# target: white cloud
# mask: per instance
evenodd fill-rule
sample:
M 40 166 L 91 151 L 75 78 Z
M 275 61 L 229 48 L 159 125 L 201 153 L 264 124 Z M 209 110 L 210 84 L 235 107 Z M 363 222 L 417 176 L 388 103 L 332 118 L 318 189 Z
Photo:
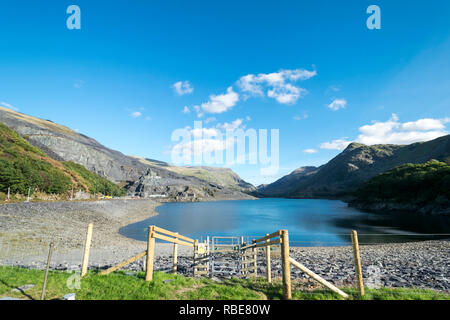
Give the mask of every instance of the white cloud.
M 342 138 L 344 139 L 337 139 L 330 142 L 326 142 L 321 144 L 320 147 L 322 149 L 339 150 L 342 150 L 346 148 L 346 147 L 352 142 L 345 139 L 347 138 Z
M 129 115 L 133 118 L 137 118 L 143 115 L 142 114 L 142 113 L 138 111 L 134 111 L 136 112 L 133 112 Z
M 429 141 L 448 134 L 446 127 L 446 123 L 450 122 L 450 118 L 437 119 L 429 118 L 425 118 L 410 122 L 401 123 L 397 115 L 396 114 L 392 114 L 391 118 L 384 122 L 380 122 L 376 121 L 371 124 L 362 126 L 358 129 L 360 133 L 355 141 L 366 145 L 383 144 L 409 144 L 417 142 Z M 344 150 L 351 142 L 345 138 L 326 142 L 321 144 L 320 148 L 326 149 Z
M 336 92 L 340 91 L 340 86 L 332 85 L 331 86 L 327 88 L 326 93 L 331 92 L 329 91 Z
M 237 84 L 241 91 L 251 96 L 263 96 L 265 95 L 264 91 L 267 90 L 267 96 L 275 99 L 282 104 L 293 104 L 307 92 L 305 89 L 293 85 L 293 83 L 299 80 L 306 80 L 317 75 L 316 71 L 310 71 L 302 69 L 296 69 L 294 70 L 280 70 L 279 72 L 266 74 L 261 73 L 257 75 L 251 74 L 242 77 L 238 80 Z
M 440 130 L 445 129 L 445 123 L 449 122 L 450 120 L 450 119 L 446 118 L 447 119 L 439 119 L 423 118 L 425 119 L 421 119 L 414 122 L 407 122 L 402 124 L 402 129 L 405 130 L 416 130 L 420 131 L 435 130 Z
M 213 152 L 226 150 L 228 148 L 233 146 L 235 141 L 234 137 L 226 139 L 223 139 L 223 134 L 219 129 L 215 128 L 196 128 L 192 129 L 189 127 L 184 128 L 190 131 L 189 132 L 194 139 L 190 141 L 185 143 L 179 143 L 172 147 L 172 153 L 181 154 L 183 159 L 189 163 L 192 156 L 203 154 L 208 154 Z
M 293 117 L 293 121 L 294 120 L 298 121 L 303 120 L 308 118 L 308 115 L 306 114 L 302 114 L 304 115 L 297 115 Z
M 211 122 L 213 122 L 217 120 L 215 117 L 209 117 L 203 121 L 205 122 L 203 123 L 207 124 Z
M 192 128 L 188 126 L 183 129 L 187 130 L 193 139 L 188 142 L 175 144 L 171 151 L 177 154 L 181 154 L 183 159 L 189 160 L 193 155 L 206 154 L 218 151 L 222 151 L 234 147 L 237 142 L 236 136 L 227 136 L 227 131 L 229 130 L 233 131 L 239 129 L 245 129 L 244 120 L 240 118 L 230 122 L 219 123 L 214 127 L 205 128 L 201 126 Z
M 186 114 L 189 113 L 190 113 L 190 111 L 189 107 L 186 106 L 184 107 L 182 112 Z
M 234 91 L 232 85 L 227 89 L 227 93 L 219 95 L 210 95 L 209 101 L 199 105 L 193 106 L 199 118 L 203 117 L 205 113 L 222 113 L 227 111 L 234 107 L 239 100 L 245 100 L 252 96 L 267 96 L 274 99 L 281 104 L 293 104 L 305 94 L 307 93 L 307 90 L 293 84 L 297 81 L 310 79 L 318 74 L 315 70 L 311 71 L 300 69 L 293 70 L 281 70 L 277 72 L 265 74 L 264 73 L 256 74 L 249 74 L 240 78 L 236 83 L 239 92 Z M 178 83 L 173 86 L 182 86 Z
M 303 150 L 304 153 L 311 154 L 316 153 L 319 151 L 316 149 L 307 149 Z
M 178 154 L 182 154 L 182 158 L 189 163 L 192 156 L 203 154 L 209 154 L 217 151 L 221 151 L 225 150 L 230 147 L 234 145 L 234 139 L 218 139 L 206 138 L 204 139 L 199 139 L 190 141 L 186 143 L 181 143 L 174 146 L 171 152 Z
M 268 97 L 274 98 L 275 99 L 281 104 L 292 104 L 296 102 L 301 96 L 302 93 L 306 93 L 306 89 L 296 87 L 290 84 L 286 84 L 282 86 L 277 86 L 267 92 Z
M 428 141 L 439 137 L 448 134 L 445 124 L 450 122 L 449 118 L 439 119 L 426 118 L 411 122 L 401 123 L 397 115 L 393 114 L 387 122 L 375 122 L 370 125 L 365 125 L 359 128 L 360 134 L 357 139 L 357 142 L 370 145 L 377 144 L 410 144 L 415 142 Z
M 334 99 L 328 106 L 331 110 L 336 111 L 340 109 L 345 108 L 347 104 L 347 100 L 345 99 Z
M 200 109 L 204 112 L 209 113 L 222 113 L 234 107 L 239 100 L 239 95 L 235 92 L 234 92 L 232 87 L 227 88 L 227 93 L 220 95 L 211 95 L 209 101 L 201 105 L 201 107 L 195 106 L 194 107 L 198 112 L 200 118 L 202 113 L 199 111 Z
M 189 81 L 180 81 L 173 84 L 172 87 L 178 95 L 183 95 L 192 93 L 195 90 Z
M 225 123 L 221 124 L 219 123 L 216 127 L 222 129 L 226 131 L 227 130 L 232 130 L 232 131 L 243 127 L 241 127 L 243 123 L 243 119 L 237 119 L 229 123 Z
M 6 108 L 10 109 L 14 111 L 19 111 L 19 109 L 10 104 L 9 104 L 5 102 L 0 102 L 0 105 Z

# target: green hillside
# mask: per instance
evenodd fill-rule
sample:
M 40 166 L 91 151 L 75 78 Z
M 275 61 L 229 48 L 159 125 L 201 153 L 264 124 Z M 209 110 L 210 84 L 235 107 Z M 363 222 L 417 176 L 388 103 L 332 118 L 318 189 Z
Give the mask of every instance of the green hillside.
M 407 164 L 394 168 L 371 179 L 362 185 L 356 192 L 356 202 L 373 203 L 377 202 L 406 203 L 420 205 L 426 205 L 437 202 L 442 204 L 447 203 L 450 199 L 450 166 L 446 163 L 435 160 L 431 160 L 423 164 Z
M 26 194 L 30 187 L 32 193 L 37 191 L 49 194 L 63 194 L 69 192 L 73 186 L 76 191 L 80 189 L 92 193 L 101 193 L 116 196 L 121 195 L 125 192 L 114 184 L 105 179 L 90 172 L 83 167 L 70 163 L 61 163 L 50 158 L 40 149 L 32 145 L 15 132 L 0 122 L 0 192 L 6 193 L 9 187 L 12 194 Z

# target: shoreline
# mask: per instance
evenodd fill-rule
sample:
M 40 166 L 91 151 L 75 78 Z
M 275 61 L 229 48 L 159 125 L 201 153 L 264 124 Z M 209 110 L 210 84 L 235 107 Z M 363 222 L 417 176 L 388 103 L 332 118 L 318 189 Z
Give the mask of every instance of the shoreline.
M 89 202 L 47 202 L 8 204 L 0 206 L 0 265 L 16 266 L 44 269 L 48 253 L 48 243 L 55 242 L 55 249 L 51 265 L 52 269 L 72 271 L 80 270 L 87 226 L 90 222 L 94 223 L 94 228 L 89 267 L 93 269 L 100 269 L 109 267 L 146 250 L 146 242 L 135 240 L 119 234 L 120 227 L 145 220 L 158 214 L 155 209 L 166 202 L 151 200 L 108 200 Z M 450 292 L 450 240 L 430 240 L 416 242 L 385 244 L 361 245 L 361 258 L 363 265 L 364 277 L 368 279 L 374 275 L 369 273 L 378 270 L 380 280 L 383 286 L 394 287 L 402 286 L 427 288 Z M 291 247 L 291 256 L 309 268 L 337 285 L 345 285 L 354 281 L 354 272 L 352 250 L 351 246 L 339 246 L 335 247 Z M 155 253 L 155 270 L 170 271 L 172 264 L 172 244 L 164 243 L 157 243 Z M 179 270 L 182 275 L 192 276 L 192 248 L 179 246 Z M 274 254 L 272 268 L 274 277 L 281 275 L 281 260 Z M 264 252 L 260 251 L 258 261 L 258 274 L 265 275 L 265 263 Z M 126 267 L 125 270 L 132 272 L 143 270 L 143 259 Z M 293 269 L 293 278 L 303 278 L 304 274 Z

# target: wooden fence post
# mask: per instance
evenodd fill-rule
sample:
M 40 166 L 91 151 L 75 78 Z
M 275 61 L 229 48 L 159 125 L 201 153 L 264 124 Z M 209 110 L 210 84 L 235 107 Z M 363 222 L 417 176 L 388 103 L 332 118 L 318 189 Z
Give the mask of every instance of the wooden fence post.
M 291 290 L 291 278 L 290 271 L 289 248 L 289 239 L 288 230 L 281 230 L 281 237 L 282 241 L 281 246 L 282 268 L 283 272 L 282 276 L 283 280 L 283 288 L 284 298 L 288 300 L 292 299 Z
M 359 246 L 357 231 L 353 230 L 351 236 L 352 240 L 353 252 L 354 260 L 354 264 L 356 275 L 357 282 L 359 293 L 360 296 L 364 296 L 365 292 L 364 293 L 364 288 L 361 263 L 360 257 Z
M 146 265 L 146 276 L 145 280 L 148 281 L 152 281 L 153 272 L 154 264 L 154 259 L 155 243 L 155 239 L 153 235 L 154 231 L 153 232 L 154 227 L 150 225 L 148 232 L 147 256 Z
M 46 268 L 44 277 L 44 281 L 41 296 L 41 300 L 44 300 L 45 298 L 46 289 L 48 276 L 49 269 L 52 256 L 53 248 L 53 243 L 50 243 L 49 250 L 48 258 Z
M 271 277 L 271 251 L 270 253 L 271 248 L 270 246 L 266 246 L 266 274 L 268 283 L 270 283 L 272 282 Z M 267 239 L 266 242 L 269 242 L 270 240 L 271 239 Z M 269 236 L 269 234 L 266 234 L 266 236 Z
M 195 278 L 197 270 L 196 264 L 197 262 L 198 248 L 198 240 L 195 240 L 194 245 L 193 263 L 193 274 Z
M 257 277 L 257 248 L 253 248 L 252 251 L 253 255 L 254 267 L 254 271 L 253 276 L 256 277 Z M 252 244 L 255 244 L 256 242 L 256 240 L 252 240 Z
M 93 225 L 92 223 L 88 225 L 88 226 L 85 244 L 83 259 L 82 264 L 81 277 L 84 277 L 87 273 L 89 260 L 91 243 L 92 239 Z
M 176 274 L 177 272 L 177 268 L 178 258 L 177 254 L 178 244 L 176 243 L 174 243 L 173 248 L 173 273 Z M 176 237 L 175 239 L 177 239 Z

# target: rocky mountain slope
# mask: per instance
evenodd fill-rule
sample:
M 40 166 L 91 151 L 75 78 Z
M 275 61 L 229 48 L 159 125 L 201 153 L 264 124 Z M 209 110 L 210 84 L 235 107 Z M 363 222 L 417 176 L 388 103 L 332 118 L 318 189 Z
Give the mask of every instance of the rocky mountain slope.
M 0 107 L 0 121 L 18 133 L 33 145 L 40 148 L 53 159 L 61 161 L 72 161 L 109 180 L 127 187 L 130 195 L 139 195 L 143 196 L 160 195 L 177 198 L 201 199 L 206 198 L 229 199 L 249 198 L 248 194 L 242 193 L 253 187 L 249 184 L 245 183 L 230 170 L 220 175 L 210 174 L 195 174 L 196 170 L 205 173 L 218 171 L 222 169 L 202 168 L 182 168 L 167 166 L 162 162 L 156 161 L 144 161 L 138 158 L 125 155 L 117 151 L 109 149 L 93 139 L 64 126 L 45 120 L 33 117 L 8 109 Z M 224 180 L 239 181 L 233 184 L 220 182 L 218 176 L 224 177 L 229 176 Z
M 251 184 L 243 180 L 234 172 L 228 168 L 224 168 L 201 166 L 185 166 L 183 167 L 171 165 L 165 162 L 151 159 L 147 159 L 136 157 L 141 162 L 150 166 L 160 168 L 185 176 L 193 177 L 204 180 L 221 187 L 230 189 L 230 190 L 250 193 L 256 191 L 256 188 Z
M 89 193 L 93 195 L 100 193 L 112 196 L 119 196 L 124 194 L 124 190 L 110 181 L 87 170 L 83 167 L 72 162 L 61 162 L 50 158 L 40 149 L 32 145 L 4 124 L 0 123 L 0 201 L 5 200 L 9 191 L 13 199 L 18 195 L 33 194 L 37 192 L 42 194 L 42 196 L 47 197 L 51 194 L 55 197 L 59 196 L 63 197 L 74 191 L 74 197 L 89 197 Z
M 271 184 L 258 188 L 258 195 L 266 197 L 320 198 L 344 198 L 352 194 L 362 183 L 379 174 L 398 166 L 408 163 L 423 163 L 433 159 L 444 161 L 450 158 L 450 134 L 431 141 L 406 145 L 375 145 L 369 146 L 357 143 L 350 144 L 345 150 L 323 166 L 301 168 Z

